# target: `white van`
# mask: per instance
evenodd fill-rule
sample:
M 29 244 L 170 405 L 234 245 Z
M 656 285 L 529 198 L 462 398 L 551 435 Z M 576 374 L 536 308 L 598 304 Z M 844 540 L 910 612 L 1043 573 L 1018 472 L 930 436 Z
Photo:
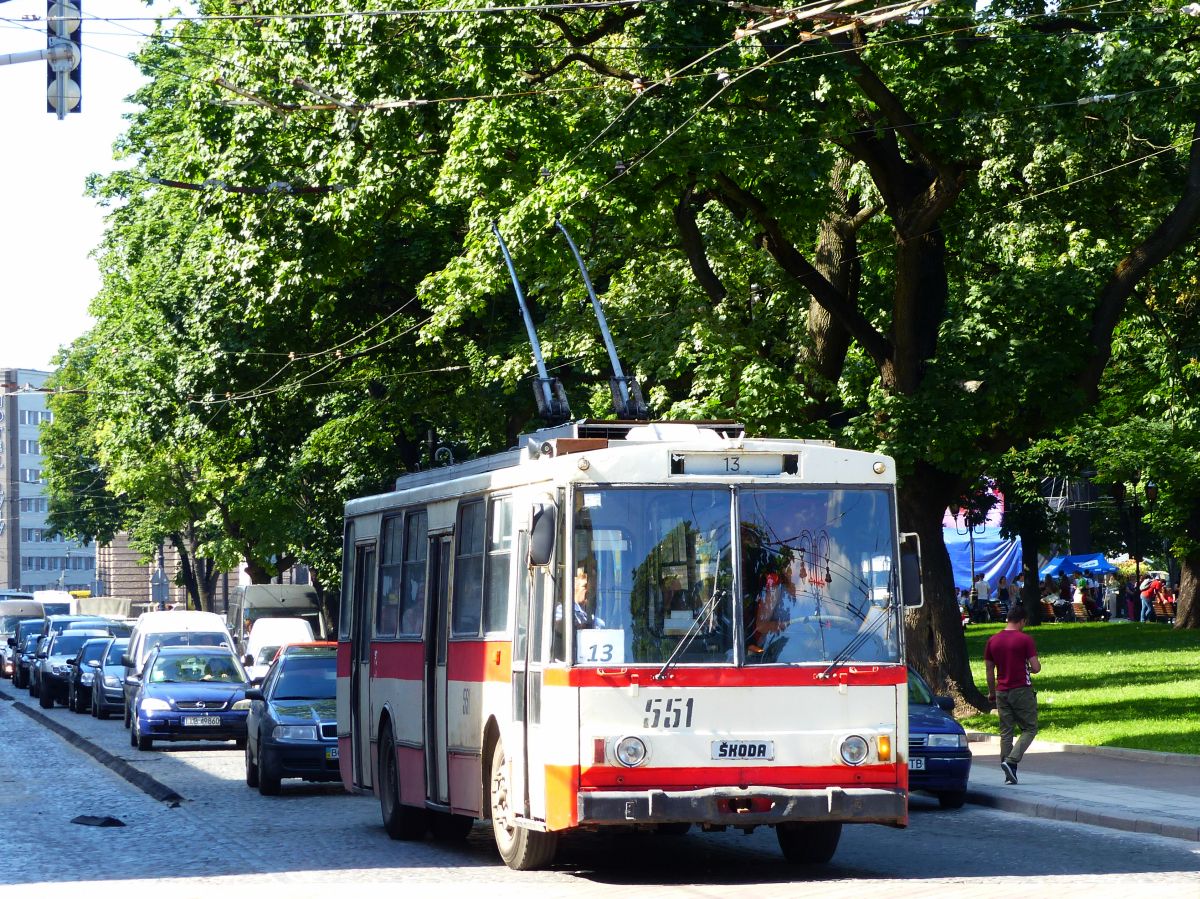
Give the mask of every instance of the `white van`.
M 281 646 L 293 643 L 308 643 L 314 641 L 314 634 L 311 626 L 307 620 L 300 618 L 272 618 L 259 618 L 252 624 L 250 633 L 246 641 L 244 664 L 251 678 L 260 678 L 265 676 L 276 653 Z
M 326 639 L 330 632 L 326 625 L 319 596 L 312 585 L 273 584 L 253 584 L 238 586 L 231 593 L 227 609 L 226 622 L 230 632 L 234 637 L 240 652 L 244 655 L 247 647 L 247 640 L 252 623 L 265 618 L 302 618 L 308 622 L 316 639 Z

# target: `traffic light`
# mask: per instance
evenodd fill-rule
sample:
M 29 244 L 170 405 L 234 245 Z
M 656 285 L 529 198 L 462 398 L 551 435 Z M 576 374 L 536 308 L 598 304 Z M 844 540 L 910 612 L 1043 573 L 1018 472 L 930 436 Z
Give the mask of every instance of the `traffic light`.
M 81 0 L 47 0 L 47 112 L 55 112 L 61 120 L 68 112 L 77 113 L 81 111 Z

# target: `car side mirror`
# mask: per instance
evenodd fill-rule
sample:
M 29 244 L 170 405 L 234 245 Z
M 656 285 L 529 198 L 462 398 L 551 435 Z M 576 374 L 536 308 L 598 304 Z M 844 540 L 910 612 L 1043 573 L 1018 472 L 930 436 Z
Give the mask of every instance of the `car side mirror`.
M 88 667 L 96 669 L 102 668 L 100 663 L 99 660 L 91 660 L 86 663 Z
M 73 659 L 68 659 L 66 660 L 66 664 L 72 666 L 76 666 L 77 664 L 76 660 L 72 658 Z
M 127 668 L 131 668 L 135 667 L 135 663 L 132 657 L 127 654 L 122 654 L 120 661 L 123 666 Z
M 243 666 L 250 667 L 255 664 L 253 655 L 248 654 L 243 657 L 242 662 Z
M 139 675 L 135 674 L 128 674 L 125 679 L 125 683 L 129 685 L 136 685 L 140 683 L 141 679 Z
M 16 639 L 10 636 L 7 640 L 7 645 L 14 648 L 17 644 Z
M 45 659 L 48 657 L 46 652 L 42 651 L 36 652 L 36 658 L 41 659 Z
M 261 689 L 255 688 L 250 688 L 245 691 L 245 698 L 251 700 L 257 700 L 262 701 L 266 699 Z
M 948 696 L 935 696 L 934 701 L 935 705 L 944 711 L 949 712 L 953 712 L 955 705 L 954 700 Z

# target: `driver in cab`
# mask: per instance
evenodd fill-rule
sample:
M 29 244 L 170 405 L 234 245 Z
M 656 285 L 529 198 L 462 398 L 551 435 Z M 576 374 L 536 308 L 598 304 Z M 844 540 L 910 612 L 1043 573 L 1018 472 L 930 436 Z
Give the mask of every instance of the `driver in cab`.
M 574 581 L 573 614 L 575 629 L 602 628 L 606 627 L 604 621 L 595 614 L 595 596 L 590 576 L 586 567 L 580 565 L 577 569 Z M 562 620 L 562 606 L 558 605 L 555 611 L 556 622 Z

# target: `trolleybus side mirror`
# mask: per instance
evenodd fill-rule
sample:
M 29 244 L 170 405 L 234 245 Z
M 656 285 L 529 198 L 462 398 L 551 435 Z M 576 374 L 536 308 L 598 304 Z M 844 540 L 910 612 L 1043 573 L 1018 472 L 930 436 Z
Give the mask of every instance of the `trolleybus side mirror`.
M 553 556 L 554 547 L 557 528 L 557 507 L 551 503 L 547 503 L 534 512 L 532 521 L 530 537 L 529 564 L 533 566 L 543 566 L 549 564 Z
M 914 533 L 901 534 L 900 553 L 900 568 L 901 592 L 904 607 L 919 607 L 923 605 L 923 593 L 921 577 L 921 557 L 919 536 Z

